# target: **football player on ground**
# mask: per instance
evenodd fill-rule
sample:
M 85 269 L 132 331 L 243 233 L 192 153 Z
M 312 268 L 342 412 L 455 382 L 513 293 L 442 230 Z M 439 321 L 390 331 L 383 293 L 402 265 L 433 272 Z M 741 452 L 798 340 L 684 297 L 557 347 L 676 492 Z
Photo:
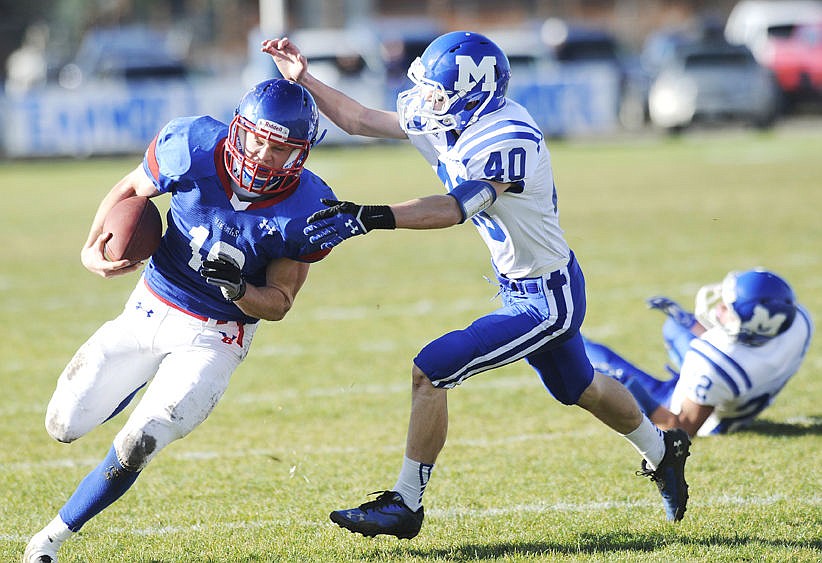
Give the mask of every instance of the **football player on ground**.
M 234 371 L 246 357 L 259 320 L 283 320 L 308 275 L 309 265 L 329 252 L 309 243 L 303 234 L 308 215 L 324 207 L 319 200 L 335 196 L 322 179 L 302 167 L 317 140 L 318 110 L 308 90 L 288 80 L 269 80 L 259 84 L 244 95 L 229 126 L 208 116 L 177 118 L 166 125 L 149 145 L 142 163 L 116 184 L 100 203 L 80 256 L 86 269 L 107 278 L 131 272 L 141 266 L 127 261 L 108 262 L 102 253 L 110 234 L 102 230 L 103 220 L 114 204 L 130 196 L 170 195 L 170 209 L 161 245 L 150 260 L 120 316 L 104 324 L 77 352 L 60 377 L 46 413 L 46 427 L 52 438 L 69 444 L 120 412 L 142 387 L 147 389 L 118 434 L 103 461 L 84 478 L 55 518 L 31 539 L 25 551 L 24 562 L 54 563 L 61 544 L 127 491 L 147 464 L 168 444 L 187 435 L 206 419 L 224 392 Z
M 447 390 L 480 373 L 524 358 L 536 370 L 549 392 L 562 404 L 581 406 L 629 441 L 643 455 L 642 472 L 655 482 L 663 497 L 667 519 L 680 520 L 685 512 L 688 495 L 684 469 L 690 443 L 686 432 L 676 429 L 663 433 L 644 416 L 630 393 L 617 380 L 595 373 L 585 353 L 580 332 L 586 305 L 584 277 L 579 263 L 565 241 L 558 219 L 557 194 L 545 138 L 525 108 L 505 97 L 511 71 L 506 55 L 488 38 L 473 32 L 450 32 L 435 39 L 407 71 L 415 86 L 399 95 L 396 112 L 368 108 L 310 75 L 305 58 L 286 37 L 264 41 L 261 49 L 272 56 L 283 76 L 305 86 L 314 96 L 322 112 L 349 134 L 410 140 L 444 183 L 447 192 L 392 205 L 359 205 L 352 202 L 328 201 L 329 209 L 314 216 L 318 235 L 330 246 L 375 229 L 443 229 L 470 220 L 488 246 L 499 283 L 502 306 L 464 329 L 454 330 L 427 344 L 412 362 L 412 406 L 404 459 L 394 487 L 359 507 L 331 512 L 331 519 L 340 526 L 370 537 L 380 533 L 408 539 L 418 535 L 423 519 L 422 497 L 447 434 Z
M 620 381 L 631 391 L 646 414 L 661 428 L 680 427 L 692 437 L 732 432 L 749 425 L 773 400 L 799 368 L 808 349 L 815 328 L 808 311 L 797 303 L 793 291 L 786 281 L 772 272 L 760 269 L 728 273 L 723 282 L 702 287 L 695 297 L 695 313 L 688 312 L 668 297 L 656 297 L 647 301 L 650 307 L 661 311 L 668 317 L 663 325 L 663 340 L 672 364 L 667 369 L 674 377 L 661 380 L 641 370 L 606 346 L 586 339 L 584 347 L 595 369 Z

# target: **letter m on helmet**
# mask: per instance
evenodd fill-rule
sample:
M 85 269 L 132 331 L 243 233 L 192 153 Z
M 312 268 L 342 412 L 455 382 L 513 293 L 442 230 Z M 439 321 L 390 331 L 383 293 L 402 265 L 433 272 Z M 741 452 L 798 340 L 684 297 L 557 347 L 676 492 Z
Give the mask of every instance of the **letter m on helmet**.
M 472 57 L 464 55 L 456 55 L 455 60 L 459 70 L 458 78 L 454 85 L 454 89 L 458 91 L 470 91 L 474 85 L 482 81 L 482 90 L 492 92 L 496 90 L 495 73 L 496 58 L 492 56 L 484 56 L 478 65 L 474 63 Z

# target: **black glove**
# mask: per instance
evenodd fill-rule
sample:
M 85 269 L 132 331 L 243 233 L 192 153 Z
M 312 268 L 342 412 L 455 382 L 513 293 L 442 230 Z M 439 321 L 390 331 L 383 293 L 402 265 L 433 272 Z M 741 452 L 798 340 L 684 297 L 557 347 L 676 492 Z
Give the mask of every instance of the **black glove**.
M 363 234 L 375 229 L 396 229 L 395 216 L 388 205 L 362 205 L 351 202 L 324 198 L 320 201 L 329 208 L 314 213 L 308 219 L 309 224 L 341 216 L 333 223 L 343 240 L 352 236 Z
M 217 259 L 210 260 L 205 260 L 199 272 L 205 279 L 208 284 L 219 287 L 225 299 L 233 302 L 242 298 L 246 291 L 246 281 L 243 279 L 241 269 L 235 260 L 229 256 L 221 253 Z

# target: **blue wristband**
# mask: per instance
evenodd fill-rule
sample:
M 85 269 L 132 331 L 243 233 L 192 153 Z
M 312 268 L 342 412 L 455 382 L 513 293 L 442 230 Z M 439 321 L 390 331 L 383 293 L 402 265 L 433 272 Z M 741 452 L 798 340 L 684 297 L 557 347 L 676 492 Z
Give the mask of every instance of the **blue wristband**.
M 460 222 L 461 223 L 492 205 L 496 199 L 497 195 L 496 191 L 492 185 L 486 181 L 480 180 L 469 180 L 459 184 L 452 190 L 448 194 L 456 199 L 461 211 L 462 216 Z
M 649 417 L 660 405 L 660 403 L 654 399 L 642 385 L 640 382 L 633 378 L 628 378 L 623 384 L 634 397 L 636 400 L 641 410 Z

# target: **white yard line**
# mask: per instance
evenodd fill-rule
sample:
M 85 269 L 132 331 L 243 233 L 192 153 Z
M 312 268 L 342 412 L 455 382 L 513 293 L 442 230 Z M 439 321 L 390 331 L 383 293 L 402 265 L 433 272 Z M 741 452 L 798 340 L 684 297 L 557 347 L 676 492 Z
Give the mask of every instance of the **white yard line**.
M 452 508 L 427 510 L 427 515 L 434 518 L 447 520 L 468 517 L 480 519 L 531 514 L 547 512 L 568 513 L 592 513 L 606 510 L 656 507 L 659 503 L 651 500 L 621 501 L 615 500 L 585 503 L 539 503 L 475 509 Z M 203 532 L 207 533 L 231 530 L 250 530 L 282 526 L 320 529 L 334 525 L 322 519 L 315 520 L 295 519 L 284 515 L 283 518 L 241 521 L 208 522 L 181 526 L 173 525 L 141 528 L 99 527 L 92 533 L 96 535 L 121 534 L 146 537 Z M 704 502 L 693 503 L 697 506 L 765 506 L 783 502 L 805 506 L 818 506 L 822 501 L 822 497 L 800 498 L 793 498 L 777 495 L 762 497 L 745 497 L 724 495 Z M 11 534 L 0 534 L 0 541 L 20 542 L 29 540 L 29 535 Z
M 294 447 L 285 445 L 278 449 L 209 450 L 199 451 L 163 452 L 163 458 L 183 460 L 238 459 L 252 457 L 290 457 L 308 455 L 328 455 L 370 453 L 377 451 L 392 452 L 402 452 L 404 444 L 399 442 L 395 444 L 382 446 L 369 445 L 360 447 L 352 446 L 314 446 L 303 444 Z M 598 429 L 593 428 L 567 432 L 545 433 L 534 433 L 504 436 L 493 440 L 481 439 L 449 439 L 449 447 L 494 448 L 508 444 L 528 442 L 543 442 L 570 437 L 581 438 L 595 434 Z M 37 470 L 82 467 L 92 468 L 99 463 L 100 458 L 63 458 L 57 459 L 8 463 L 0 464 L 0 472 L 28 472 Z

